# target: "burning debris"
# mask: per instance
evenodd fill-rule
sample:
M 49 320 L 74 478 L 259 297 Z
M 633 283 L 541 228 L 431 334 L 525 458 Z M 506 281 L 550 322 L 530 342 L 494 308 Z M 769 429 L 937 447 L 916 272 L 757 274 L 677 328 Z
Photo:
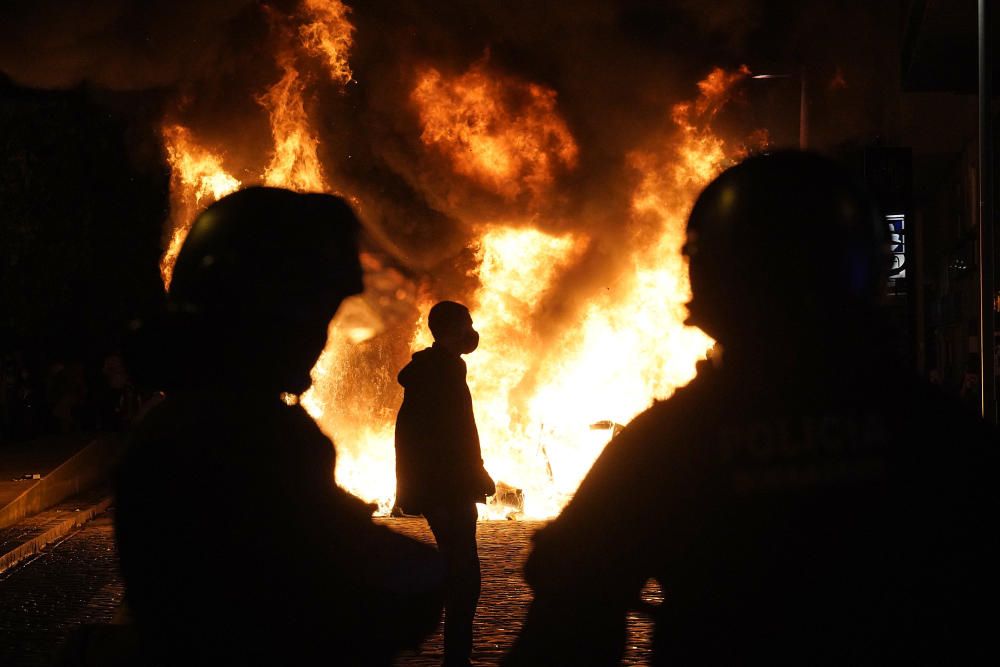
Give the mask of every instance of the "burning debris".
M 513 487 L 501 481 L 496 483 L 496 493 L 490 500 L 490 505 L 495 508 L 503 509 L 507 510 L 506 518 L 511 519 L 516 519 L 522 517 L 524 510 L 524 493 L 523 489 Z
M 615 437 L 624 429 L 624 425 L 618 423 L 611 420 L 601 420 L 590 424 L 590 430 L 606 430 L 611 432 L 610 437 Z

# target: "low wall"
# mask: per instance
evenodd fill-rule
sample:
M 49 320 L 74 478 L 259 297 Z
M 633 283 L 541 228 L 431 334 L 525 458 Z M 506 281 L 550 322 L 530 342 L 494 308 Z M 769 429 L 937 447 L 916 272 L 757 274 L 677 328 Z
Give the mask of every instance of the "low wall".
M 123 447 L 124 438 L 116 434 L 108 434 L 97 438 L 39 481 L 30 487 L 0 510 L 0 529 L 10 526 L 27 517 L 42 511 L 76 494 L 108 481 Z

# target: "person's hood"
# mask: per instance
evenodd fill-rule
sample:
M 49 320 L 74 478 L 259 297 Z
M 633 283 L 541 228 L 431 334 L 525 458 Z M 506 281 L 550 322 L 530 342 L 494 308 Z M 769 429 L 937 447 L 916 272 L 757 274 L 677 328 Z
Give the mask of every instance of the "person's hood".
M 433 346 L 412 354 L 411 360 L 398 374 L 398 382 L 405 388 L 413 384 L 428 380 L 434 376 L 440 376 L 442 365 L 453 364 L 457 366 L 464 366 L 464 363 L 460 357 L 453 355 L 438 347 Z

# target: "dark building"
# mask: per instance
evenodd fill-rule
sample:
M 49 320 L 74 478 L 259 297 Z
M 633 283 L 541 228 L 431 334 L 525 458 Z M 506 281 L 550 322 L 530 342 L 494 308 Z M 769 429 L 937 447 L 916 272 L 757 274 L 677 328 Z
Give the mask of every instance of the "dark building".
M 960 394 L 972 405 L 979 406 L 980 328 L 979 245 L 979 206 L 978 47 L 978 21 L 976 0 L 911 0 L 905 4 L 901 50 L 902 134 L 913 149 L 913 217 L 909 280 L 915 302 L 912 312 L 917 367 L 950 391 Z M 994 11 L 989 31 L 996 36 L 996 15 Z M 998 70 L 994 49 L 993 70 Z

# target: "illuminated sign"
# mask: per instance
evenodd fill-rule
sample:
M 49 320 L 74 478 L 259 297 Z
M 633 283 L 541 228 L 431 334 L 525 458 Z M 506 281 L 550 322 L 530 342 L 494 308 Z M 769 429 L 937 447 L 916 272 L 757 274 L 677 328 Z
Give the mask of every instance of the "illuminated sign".
M 902 284 L 906 277 L 906 241 L 905 214 L 891 214 L 885 216 L 889 229 L 889 240 L 892 259 L 889 274 L 890 284 L 897 293 L 902 289 Z

